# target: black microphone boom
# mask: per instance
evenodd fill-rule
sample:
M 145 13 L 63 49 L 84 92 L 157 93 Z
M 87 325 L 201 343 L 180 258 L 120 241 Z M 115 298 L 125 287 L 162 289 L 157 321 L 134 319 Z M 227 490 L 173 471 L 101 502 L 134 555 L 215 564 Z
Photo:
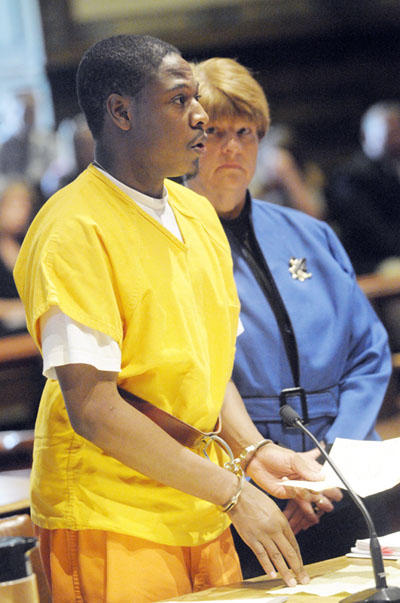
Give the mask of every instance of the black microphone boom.
M 312 440 L 326 460 L 338 476 L 346 488 L 350 496 L 361 511 L 368 526 L 370 538 L 370 550 L 375 579 L 376 589 L 367 589 L 343 599 L 340 603 L 375 603 L 387 601 L 394 603 L 400 603 L 400 588 L 387 586 L 386 578 L 381 548 L 373 521 L 363 502 L 346 480 L 330 457 L 312 433 L 304 426 L 301 418 L 293 408 L 288 405 L 285 405 L 280 408 L 280 416 L 288 427 L 297 427 L 307 435 Z

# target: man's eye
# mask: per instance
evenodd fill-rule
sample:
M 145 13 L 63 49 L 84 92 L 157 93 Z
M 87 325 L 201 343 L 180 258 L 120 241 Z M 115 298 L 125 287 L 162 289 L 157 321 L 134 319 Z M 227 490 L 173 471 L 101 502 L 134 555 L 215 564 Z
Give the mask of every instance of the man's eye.
M 186 101 L 186 97 L 183 95 L 179 95 L 173 99 L 173 102 L 180 105 L 185 105 Z
M 238 136 L 247 135 L 251 133 L 251 129 L 247 127 L 244 127 L 238 130 Z
M 216 129 L 215 127 L 208 127 L 206 130 L 206 132 L 208 135 L 213 134 L 215 133 Z

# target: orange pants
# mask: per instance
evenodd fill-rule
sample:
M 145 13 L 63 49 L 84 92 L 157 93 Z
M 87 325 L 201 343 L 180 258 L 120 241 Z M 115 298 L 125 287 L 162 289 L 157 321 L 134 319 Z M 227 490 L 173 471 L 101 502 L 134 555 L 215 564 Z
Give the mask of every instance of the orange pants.
M 193 547 L 166 546 L 130 536 L 98 530 L 88 530 L 76 531 L 59 529 L 51 530 L 36 527 L 36 533 L 40 540 L 40 549 L 43 565 L 52 593 L 53 603 L 150 603 L 217 586 L 238 582 L 242 579 L 239 560 L 235 550 L 230 530 L 226 530 L 220 537 L 210 543 Z

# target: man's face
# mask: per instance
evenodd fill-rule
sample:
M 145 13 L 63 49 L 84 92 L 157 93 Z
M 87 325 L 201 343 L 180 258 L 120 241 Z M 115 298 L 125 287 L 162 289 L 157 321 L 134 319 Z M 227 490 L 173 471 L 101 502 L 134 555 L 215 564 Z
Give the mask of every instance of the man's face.
M 394 110 L 383 110 L 370 116 L 364 127 L 363 136 L 363 147 L 366 154 L 372 159 L 378 160 L 393 159 L 398 161 L 400 157 L 400 115 L 398 111 Z
M 189 63 L 176 54 L 168 54 L 163 60 L 156 76 L 146 84 L 139 94 L 131 100 L 132 112 L 134 117 L 132 137 L 134 146 L 133 154 L 136 173 L 139 167 L 147 177 L 161 178 L 179 176 L 194 170 L 199 158 L 205 151 L 205 135 L 202 127 L 208 122 L 208 117 L 198 101 L 198 86 Z
M 244 203 L 247 188 L 255 172 L 258 149 L 258 138 L 256 124 L 245 117 L 237 117 L 233 119 L 225 118 L 209 122 L 206 129 L 207 134 L 206 153 L 200 160 L 199 172 L 189 184 L 193 189 L 208 197 L 216 209 L 218 214 L 224 217 L 233 217 L 239 213 Z

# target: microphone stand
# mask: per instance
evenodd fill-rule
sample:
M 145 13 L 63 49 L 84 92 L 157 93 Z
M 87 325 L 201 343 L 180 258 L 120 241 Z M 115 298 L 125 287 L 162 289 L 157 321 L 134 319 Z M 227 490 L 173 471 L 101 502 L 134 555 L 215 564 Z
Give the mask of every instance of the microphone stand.
M 377 603 L 386 601 L 394 603 L 400 603 L 400 588 L 387 586 L 386 578 L 381 548 L 373 521 L 363 502 L 344 477 L 341 472 L 315 437 L 303 424 L 302 420 L 295 410 L 288 405 L 283 405 L 280 410 L 280 416 L 289 427 L 297 427 L 302 431 L 312 440 L 326 460 L 333 469 L 345 486 L 350 496 L 362 513 L 367 524 L 370 536 L 370 550 L 376 588 L 374 589 L 368 589 L 352 595 L 341 600 L 340 603 Z

